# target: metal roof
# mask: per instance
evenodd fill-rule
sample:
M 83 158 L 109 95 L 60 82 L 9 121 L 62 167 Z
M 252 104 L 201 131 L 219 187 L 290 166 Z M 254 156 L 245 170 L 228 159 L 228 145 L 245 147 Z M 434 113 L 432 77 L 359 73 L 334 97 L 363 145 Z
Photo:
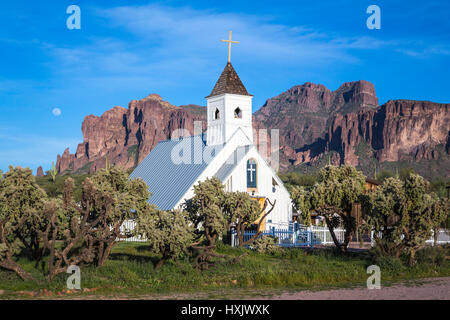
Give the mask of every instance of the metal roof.
M 225 182 L 225 180 L 232 172 L 237 165 L 245 156 L 249 151 L 251 146 L 247 144 L 247 146 L 238 147 L 227 160 L 217 172 L 214 176 L 218 178 L 223 182 Z
M 141 178 L 148 184 L 150 194 L 149 203 L 156 205 L 160 210 L 171 210 L 188 190 L 206 168 L 210 161 L 207 164 L 203 158 L 205 149 L 212 148 L 207 153 L 211 154 L 211 160 L 218 154 L 217 146 L 206 146 L 206 134 L 187 137 L 177 140 L 168 140 L 160 142 L 157 145 L 132 173 L 129 178 Z M 172 156 L 173 149 L 181 143 L 185 147 L 190 148 L 190 163 L 174 163 Z

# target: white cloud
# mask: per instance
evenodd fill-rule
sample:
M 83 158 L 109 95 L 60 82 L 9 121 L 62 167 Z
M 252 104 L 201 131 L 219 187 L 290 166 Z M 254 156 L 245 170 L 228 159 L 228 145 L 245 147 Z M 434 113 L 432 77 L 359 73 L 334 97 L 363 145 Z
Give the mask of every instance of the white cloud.
M 241 42 L 232 49 L 232 59 L 237 57 L 242 62 L 259 60 L 260 64 L 267 63 L 274 64 L 279 63 L 310 68 L 337 63 L 353 63 L 359 60 L 349 51 L 353 49 L 367 49 L 380 48 L 385 43 L 371 38 L 354 39 L 342 38 L 336 35 L 330 35 L 302 26 L 290 27 L 272 22 L 270 18 L 243 14 L 218 13 L 210 10 L 195 10 L 186 7 L 182 8 L 154 5 L 117 7 L 109 9 L 97 9 L 96 13 L 106 19 L 114 32 L 123 31 L 130 33 L 128 38 L 103 38 L 93 37 L 90 44 L 74 48 L 46 44 L 42 46 L 57 60 L 53 65 L 55 73 L 63 75 L 72 74 L 82 75 L 84 81 L 99 82 L 98 77 L 118 78 L 126 82 L 129 77 L 145 78 L 148 86 L 151 81 L 177 81 L 181 70 L 184 75 L 191 74 L 201 75 L 210 72 L 212 66 L 216 66 L 218 60 L 227 61 L 227 47 L 219 40 L 227 38 L 229 30 L 233 30 L 234 38 Z
M 50 66 L 57 77 L 62 77 L 68 87 L 76 83 L 77 88 L 94 88 L 98 91 L 139 89 L 143 91 L 149 88 L 177 88 L 188 79 L 199 79 L 211 76 L 211 70 L 217 67 L 218 61 L 227 61 L 227 47 L 219 40 L 227 38 L 229 30 L 233 30 L 233 37 L 241 43 L 233 47 L 231 60 L 243 63 L 255 62 L 271 70 L 276 64 L 284 68 L 300 69 L 304 72 L 322 70 L 330 66 L 360 63 L 358 51 L 365 50 L 390 50 L 400 52 L 409 56 L 419 56 L 423 51 L 407 41 L 387 40 L 367 36 L 353 37 L 344 37 L 336 33 L 314 30 L 307 26 L 292 27 L 276 23 L 270 17 L 239 13 L 222 13 L 211 10 L 197 10 L 187 7 L 173 7 L 153 4 L 144 6 L 124 6 L 105 9 L 97 8 L 95 13 L 104 19 L 112 34 L 120 33 L 121 37 L 91 37 L 86 45 L 75 47 L 63 47 L 46 43 L 40 45 L 55 59 Z M 426 49 L 428 54 L 445 54 L 449 51 L 442 47 L 440 50 Z

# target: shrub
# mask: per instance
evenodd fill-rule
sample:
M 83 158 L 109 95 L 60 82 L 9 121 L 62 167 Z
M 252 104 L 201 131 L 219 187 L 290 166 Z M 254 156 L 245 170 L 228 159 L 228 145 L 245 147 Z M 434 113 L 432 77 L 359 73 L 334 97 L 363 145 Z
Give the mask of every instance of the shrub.
M 139 216 L 137 220 L 136 233 L 137 234 L 147 239 L 150 244 L 151 252 L 162 256 L 155 266 L 156 269 L 160 268 L 167 260 L 175 260 L 185 254 L 192 243 L 194 237 L 193 228 L 189 223 L 187 213 L 179 210 L 173 211 L 162 211 L 151 207 Z
M 261 253 L 265 253 L 272 254 L 280 251 L 281 248 L 277 245 L 278 239 L 277 239 L 272 236 L 262 236 L 258 238 L 253 242 L 252 247 L 256 252 Z
M 418 249 L 424 245 L 426 240 L 431 236 L 431 231 L 435 224 L 435 219 L 440 224 L 443 218 L 444 207 L 440 203 L 439 199 L 433 194 L 426 194 L 427 181 L 420 176 L 415 174 L 412 174 L 403 181 L 395 178 L 388 178 L 373 192 L 367 197 L 365 205 L 365 218 L 367 230 L 374 230 L 374 234 L 376 245 L 384 254 L 393 255 L 398 259 L 402 253 L 408 254 L 410 266 L 415 263 L 415 255 Z
M 450 246 L 440 247 L 441 246 L 437 246 L 435 247 L 426 247 L 421 249 L 417 251 L 416 256 L 417 262 L 421 264 L 430 264 L 439 266 L 443 264 L 445 262 L 446 258 L 446 257 L 450 255 Z
M 318 179 L 310 191 L 302 187 L 295 188 L 292 193 L 292 198 L 296 208 L 302 212 L 303 223 L 310 224 L 310 212 L 314 211 L 320 216 L 324 217 L 336 247 L 342 252 L 347 252 L 347 248 L 350 241 L 357 229 L 357 221 L 351 214 L 353 204 L 361 200 L 365 190 L 365 178 L 361 171 L 357 171 L 353 166 L 341 166 L 339 167 L 329 165 L 319 171 L 318 175 Z M 344 241 L 340 243 L 335 234 L 334 230 L 341 222 L 345 228 Z

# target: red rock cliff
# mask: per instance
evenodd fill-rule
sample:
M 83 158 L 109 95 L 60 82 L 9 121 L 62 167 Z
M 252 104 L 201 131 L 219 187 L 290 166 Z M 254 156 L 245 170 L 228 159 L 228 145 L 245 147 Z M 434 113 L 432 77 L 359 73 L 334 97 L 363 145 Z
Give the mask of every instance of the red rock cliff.
M 72 173 L 93 172 L 106 166 L 106 156 L 109 162 L 127 168 L 133 167 L 142 160 L 159 141 L 169 139 L 171 133 L 176 129 L 185 129 L 193 134 L 193 127 L 194 121 L 203 121 L 206 127 L 206 108 L 192 105 L 188 106 L 174 106 L 163 100 L 158 94 L 153 94 L 144 99 L 131 101 L 127 109 L 120 107 L 115 107 L 107 111 L 99 117 L 90 115 L 85 118 L 82 125 L 83 142 L 78 145 L 76 153 L 71 155 L 67 148 L 62 156 L 58 155 L 56 167 L 60 173 L 74 172 Z

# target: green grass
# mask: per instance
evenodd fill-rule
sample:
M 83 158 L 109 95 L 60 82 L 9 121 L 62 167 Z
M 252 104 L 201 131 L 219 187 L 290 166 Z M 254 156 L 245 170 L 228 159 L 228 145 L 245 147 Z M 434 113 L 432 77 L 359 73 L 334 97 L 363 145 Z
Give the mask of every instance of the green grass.
M 60 175 L 56 176 L 54 183 L 51 177 L 49 176 L 40 177 L 36 177 L 36 181 L 39 186 L 46 192 L 49 197 L 58 197 L 62 195 L 62 193 L 65 181 L 67 179 L 70 177 L 74 179 L 75 183 L 75 200 L 79 201 L 81 194 L 81 190 L 82 184 L 86 178 L 90 176 L 89 174 L 79 175 L 71 175 L 67 174 L 62 176 Z
M 127 150 L 128 158 L 130 158 L 134 159 L 135 163 L 136 166 L 138 161 L 139 155 L 139 145 L 132 145 L 134 146 L 130 146 Z
M 170 262 L 158 270 L 154 269 L 153 264 L 157 257 L 148 254 L 145 243 L 120 243 L 114 249 L 110 259 L 103 267 L 86 267 L 81 270 L 82 288 L 96 288 L 96 292 L 77 293 L 76 295 L 116 296 L 163 295 L 185 294 L 204 295 L 211 297 L 234 297 L 240 294 L 251 292 L 259 294 L 268 294 L 281 290 L 324 289 L 342 287 L 365 286 L 368 275 L 365 271 L 370 264 L 378 263 L 381 268 L 383 285 L 410 279 L 445 276 L 450 276 L 450 260 L 441 258 L 449 255 L 450 248 L 432 249 L 418 255 L 422 259 L 415 267 L 407 267 L 399 261 L 389 259 L 380 259 L 375 262 L 367 252 L 350 254 L 344 257 L 331 250 L 317 250 L 310 252 L 300 249 L 285 249 L 275 254 L 261 254 L 245 249 L 232 248 L 228 246 L 220 246 L 219 252 L 237 256 L 247 251 L 248 255 L 242 258 L 241 264 L 218 263 L 216 268 L 201 272 L 192 267 L 191 261 L 180 261 L 180 266 Z M 33 263 L 24 259 L 20 259 L 21 265 L 37 279 L 32 281 L 22 281 L 12 272 L 0 270 L 0 290 L 6 291 L 2 298 L 28 297 L 19 294 L 18 291 L 31 291 L 38 292 L 45 289 L 53 292 L 54 296 L 65 288 L 68 275 L 63 273 L 51 283 L 46 282 L 42 270 L 35 268 Z M 434 250 L 441 250 L 438 254 Z

